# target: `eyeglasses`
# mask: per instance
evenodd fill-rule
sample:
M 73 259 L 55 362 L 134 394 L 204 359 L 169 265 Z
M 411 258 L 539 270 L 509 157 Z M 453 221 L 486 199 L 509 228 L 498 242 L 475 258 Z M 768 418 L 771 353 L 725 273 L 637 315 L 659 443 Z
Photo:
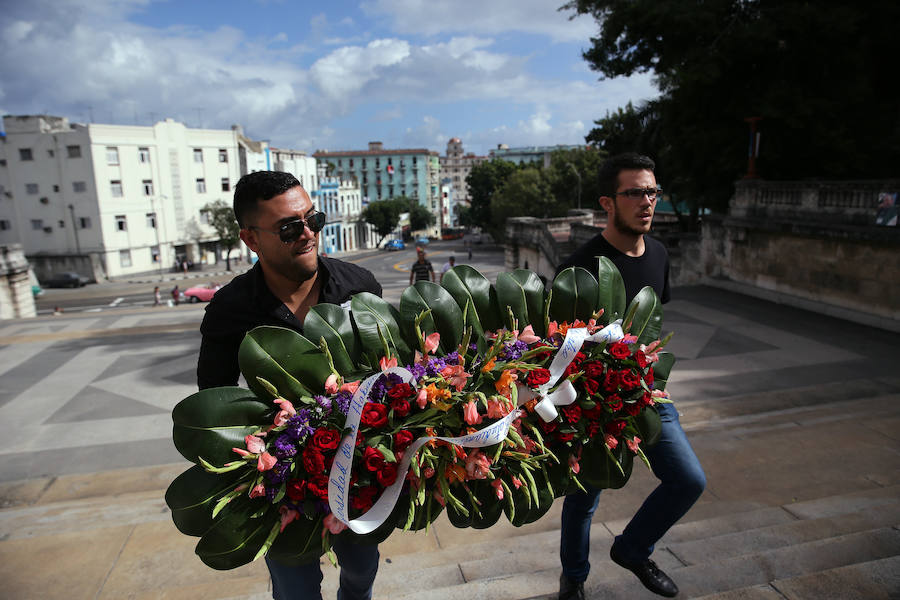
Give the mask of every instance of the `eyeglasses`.
M 316 212 L 304 218 L 298 218 L 281 224 L 276 231 L 273 231 L 254 226 L 249 226 L 248 229 L 253 229 L 263 231 L 274 235 L 278 235 L 280 240 L 285 244 L 294 243 L 304 234 L 305 228 L 309 228 L 311 232 L 318 233 L 324 227 L 326 220 L 326 214 L 323 212 Z
M 621 192 L 616 192 L 616 195 L 621 195 L 633 200 L 641 200 L 646 195 L 650 201 L 655 201 L 658 195 L 662 193 L 662 186 L 658 186 L 655 188 L 633 188 L 627 189 Z

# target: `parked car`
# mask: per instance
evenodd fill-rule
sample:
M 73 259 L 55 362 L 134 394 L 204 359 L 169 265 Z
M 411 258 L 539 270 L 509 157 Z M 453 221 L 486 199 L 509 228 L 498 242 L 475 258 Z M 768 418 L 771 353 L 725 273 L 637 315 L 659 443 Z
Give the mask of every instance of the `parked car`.
M 424 236 L 416 239 L 415 244 L 416 242 L 416 246 L 427 246 L 429 243 L 429 238 Z
M 73 288 L 82 287 L 91 281 L 86 277 L 74 272 L 62 272 L 55 274 L 48 280 L 44 283 L 48 287 L 69 287 Z
M 384 248 L 389 251 L 400 250 L 405 250 L 405 245 L 403 241 L 398 239 L 394 239 L 387 242 Z
M 202 301 L 205 302 L 209 302 L 217 291 L 222 287 L 220 284 L 212 283 L 204 286 L 196 286 L 186 289 L 182 294 L 185 300 L 194 303 Z

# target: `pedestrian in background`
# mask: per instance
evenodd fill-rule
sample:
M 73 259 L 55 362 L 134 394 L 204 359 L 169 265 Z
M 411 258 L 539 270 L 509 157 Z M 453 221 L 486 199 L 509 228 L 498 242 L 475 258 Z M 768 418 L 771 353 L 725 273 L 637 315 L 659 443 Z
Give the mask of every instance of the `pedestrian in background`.
M 154 302 L 153 306 L 155 307 L 160 305 L 161 303 L 161 296 L 159 286 L 155 286 L 154 291 Z
M 181 293 L 179 289 L 179 286 L 176 284 L 174 288 L 172 289 L 171 293 L 174 303 L 176 306 L 179 304 L 180 298 Z
M 426 260 L 426 251 L 422 248 L 417 248 L 417 261 L 412 266 L 410 271 L 409 284 L 412 285 L 416 281 L 429 280 L 429 275 L 432 282 L 435 280 L 435 275 L 431 262 Z
M 442 282 L 443 277 L 445 273 L 455 266 L 455 257 L 451 255 L 448 260 L 448 262 L 444 264 L 441 270 L 440 278 L 439 282 Z

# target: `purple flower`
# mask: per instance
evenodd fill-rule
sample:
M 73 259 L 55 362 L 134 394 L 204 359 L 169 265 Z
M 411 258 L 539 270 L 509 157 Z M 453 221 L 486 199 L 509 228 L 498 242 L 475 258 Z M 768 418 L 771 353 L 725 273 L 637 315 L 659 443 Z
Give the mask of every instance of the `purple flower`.
M 279 459 L 289 458 L 295 455 L 297 451 L 296 440 L 289 434 L 282 434 L 275 440 L 274 447 L 274 456 Z
M 333 401 L 338 411 L 343 414 L 346 415 L 349 409 L 350 404 L 352 397 L 349 392 L 340 392 L 334 397 Z
M 318 405 L 320 407 L 324 409 L 326 414 L 330 411 L 332 404 L 332 400 L 324 396 L 316 395 L 314 399 Z
M 504 349 L 501 353 L 501 357 L 510 361 L 519 359 L 528 348 L 528 345 L 524 342 L 518 340 L 504 345 Z
M 419 364 L 413 364 L 411 365 L 407 365 L 406 367 L 411 373 L 417 382 L 426 376 L 426 371 L 425 367 Z

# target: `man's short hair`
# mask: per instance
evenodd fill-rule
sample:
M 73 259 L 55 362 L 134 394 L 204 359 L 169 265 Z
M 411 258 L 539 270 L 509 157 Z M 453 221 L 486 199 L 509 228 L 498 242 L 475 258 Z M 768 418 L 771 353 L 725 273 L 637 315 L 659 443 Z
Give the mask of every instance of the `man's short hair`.
M 293 175 L 287 172 L 273 171 L 259 171 L 242 176 L 235 186 L 233 208 L 237 222 L 243 228 L 247 225 L 247 221 L 253 216 L 257 209 L 259 201 L 266 201 L 302 184 Z
M 618 187 L 618 176 L 621 171 L 626 170 L 650 170 L 652 173 L 655 169 L 655 162 L 647 156 L 631 152 L 617 155 L 611 157 L 604 162 L 599 169 L 598 174 L 598 180 L 601 196 L 615 197 Z

